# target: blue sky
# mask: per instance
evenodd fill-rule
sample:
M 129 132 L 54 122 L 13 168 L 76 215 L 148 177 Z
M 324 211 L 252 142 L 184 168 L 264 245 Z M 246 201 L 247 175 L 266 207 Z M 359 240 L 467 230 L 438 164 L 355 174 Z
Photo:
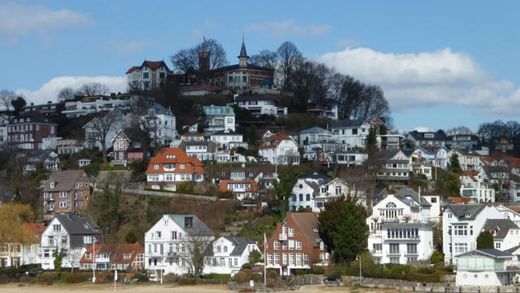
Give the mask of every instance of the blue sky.
M 52 99 L 63 86 L 78 86 L 83 82 L 93 80 L 105 82 L 113 89 L 124 87 L 124 73 L 128 67 L 139 64 L 145 59 L 167 59 L 179 49 L 191 46 L 200 41 L 203 35 L 220 40 L 227 52 L 229 62 L 235 63 L 243 33 L 250 56 L 263 49 L 275 50 L 284 40 L 293 41 L 307 58 L 323 62 L 340 72 L 349 74 L 366 82 L 381 85 L 391 106 L 396 128 L 406 130 L 421 126 L 437 129 L 465 125 L 475 129 L 484 121 L 518 119 L 520 112 L 520 77 L 516 72 L 520 47 L 520 33 L 515 15 L 520 9 L 520 1 L 258 1 L 28 1 L 0 1 L 0 51 L 3 69 L 0 73 L 0 88 L 21 91 L 32 101 L 39 102 Z

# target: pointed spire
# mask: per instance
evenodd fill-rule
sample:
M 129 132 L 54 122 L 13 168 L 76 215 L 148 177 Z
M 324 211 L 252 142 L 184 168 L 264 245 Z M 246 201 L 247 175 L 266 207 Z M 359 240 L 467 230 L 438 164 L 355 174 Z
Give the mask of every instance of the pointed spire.
M 242 38 L 242 43 L 240 53 L 241 54 L 237 57 L 241 58 L 246 57 L 244 58 L 249 58 L 248 54 L 247 56 L 246 46 L 245 48 L 244 34 Z

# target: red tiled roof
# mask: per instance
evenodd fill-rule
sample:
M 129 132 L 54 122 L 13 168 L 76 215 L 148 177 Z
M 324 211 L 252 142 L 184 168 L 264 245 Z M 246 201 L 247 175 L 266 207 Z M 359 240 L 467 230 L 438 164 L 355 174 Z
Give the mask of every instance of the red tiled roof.
M 127 70 L 126 74 L 129 74 L 138 70 L 142 67 L 139 66 L 133 66 Z
M 163 60 L 157 61 L 153 61 L 145 60 L 141 66 L 142 67 L 146 66 L 152 69 L 152 70 L 156 70 L 160 68 L 160 67 L 164 67 L 168 68 L 167 67 Z
M 116 264 L 128 264 L 132 263 L 137 255 L 144 252 L 144 246 L 138 243 L 131 244 L 126 243 L 122 244 L 99 244 L 95 245 L 95 253 L 105 253 L 109 255 L 111 263 Z M 93 245 L 88 245 L 86 251 L 83 255 L 79 263 L 91 263 L 93 258 L 86 258 L 85 253 L 92 253 Z M 124 254 L 130 254 L 130 257 L 126 259 L 124 258 Z
M 155 156 L 150 160 L 146 173 L 146 174 L 171 173 L 199 174 L 207 173 L 203 168 L 202 162 L 195 157 L 188 156 L 184 150 L 180 148 L 164 148 Z M 174 171 L 164 171 L 164 164 L 176 164 Z M 155 165 L 159 165 L 158 169 L 154 168 Z M 181 169 L 180 165 L 184 165 L 184 169 Z
M 30 235 L 34 236 L 33 240 L 37 242 L 39 242 L 41 238 L 41 236 L 45 229 L 45 226 L 41 224 L 37 223 L 23 223 L 22 225 L 22 229 L 23 229 Z
M 251 179 L 247 180 L 221 180 L 219 186 L 219 190 L 223 192 L 229 191 L 233 192 L 233 190 L 229 189 L 228 188 L 228 184 L 250 184 L 250 188 L 246 191 L 249 192 L 258 192 L 258 185 L 255 180 Z
M 287 140 L 292 140 L 292 138 L 288 135 L 284 133 L 277 133 L 267 138 L 263 141 L 260 144 L 259 148 L 274 148 L 278 146 L 282 141 Z
M 473 200 L 471 198 L 463 197 L 449 197 L 448 200 L 451 204 L 464 204 L 469 203 Z

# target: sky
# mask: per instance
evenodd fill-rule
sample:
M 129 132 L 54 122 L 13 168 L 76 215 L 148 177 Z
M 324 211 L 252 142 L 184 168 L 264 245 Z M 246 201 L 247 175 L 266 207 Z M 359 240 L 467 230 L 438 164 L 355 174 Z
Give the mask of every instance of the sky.
M 517 120 L 520 115 L 520 75 L 516 74 L 519 67 L 520 37 L 517 13 L 520 9 L 520 1 L 488 1 L 470 0 L 448 1 L 372 1 L 368 0 L 350 1 L 275 1 L 118 1 L 95 0 L 85 1 L 0 1 L 0 89 L 12 90 L 24 95 L 29 102 L 40 103 L 55 99 L 59 90 L 65 87 L 76 88 L 87 82 L 95 81 L 105 83 L 114 91 L 122 91 L 126 88 L 125 71 L 132 66 L 141 64 L 143 60 L 165 60 L 170 66 L 169 57 L 180 49 L 191 47 L 201 41 L 203 36 L 216 39 L 223 45 L 231 64 L 236 63 L 243 35 L 250 56 L 264 49 L 275 50 L 284 40 L 293 41 L 307 59 L 324 63 L 338 72 L 350 75 L 364 82 L 381 86 L 390 105 L 395 129 L 409 130 L 419 127 L 434 129 L 467 126 L 476 131 L 480 123 L 498 120 Z

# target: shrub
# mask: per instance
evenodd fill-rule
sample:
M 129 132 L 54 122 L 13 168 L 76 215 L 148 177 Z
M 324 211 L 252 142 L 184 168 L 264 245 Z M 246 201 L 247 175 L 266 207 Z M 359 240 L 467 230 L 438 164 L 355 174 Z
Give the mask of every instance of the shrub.
M 195 277 L 182 277 L 177 280 L 177 284 L 180 285 L 196 285 L 198 279 Z
M 231 280 L 231 276 L 228 274 L 217 274 L 211 273 L 213 274 L 208 274 L 203 277 L 204 279 L 213 280 L 218 280 L 223 282 L 227 282 Z
M 47 285 L 51 285 L 56 282 L 60 279 L 60 273 L 54 272 L 45 272 L 36 277 L 36 278 L 35 282 L 38 283 Z
M 431 257 L 431 263 L 435 264 L 444 262 L 444 254 L 442 252 L 435 250 L 437 251 L 434 251 Z
M 311 274 L 314 274 L 323 275 L 325 272 L 324 268 L 320 266 L 313 266 L 310 271 Z
M 90 272 L 82 272 L 72 273 L 66 272 L 68 273 L 62 273 L 60 277 L 61 280 L 66 283 L 78 283 L 85 282 L 89 281 L 92 275 Z
M 252 273 L 253 272 L 249 269 L 244 269 L 246 270 L 242 270 L 235 275 L 233 279 L 238 283 L 246 283 L 250 281 L 250 280 L 254 280 L 255 282 L 259 282 L 262 280 L 262 276 L 260 274 Z
M 180 183 L 177 187 L 177 192 L 180 193 L 193 193 L 194 187 L 194 183 L 192 182 L 182 182 L 184 183 Z

